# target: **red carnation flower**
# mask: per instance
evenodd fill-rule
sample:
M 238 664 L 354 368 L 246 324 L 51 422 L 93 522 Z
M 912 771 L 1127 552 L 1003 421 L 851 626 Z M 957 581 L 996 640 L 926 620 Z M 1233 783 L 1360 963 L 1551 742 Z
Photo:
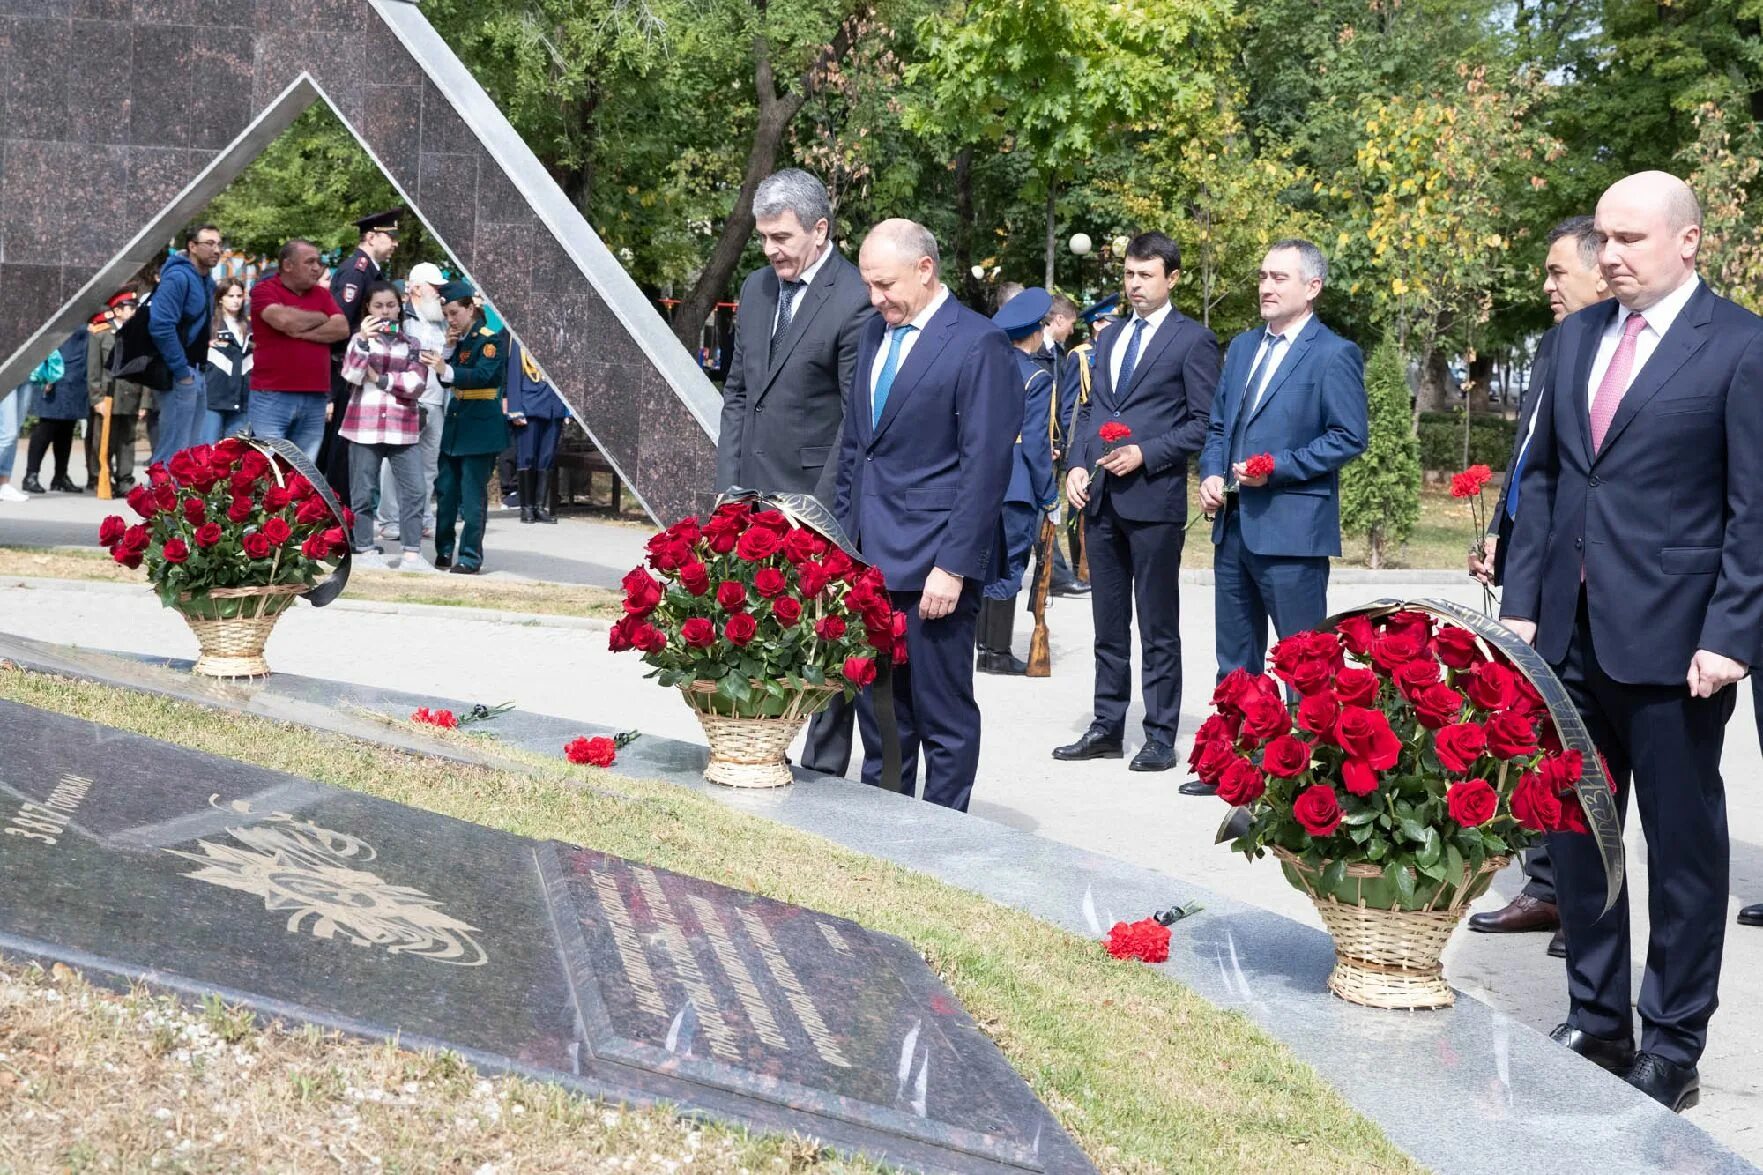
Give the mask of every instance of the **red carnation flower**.
M 210 522 L 202 525 L 195 530 L 194 539 L 197 547 L 204 549 L 214 546 L 222 538 L 222 529 L 219 524 Z
M 597 736 L 593 738 L 578 737 L 565 744 L 564 749 L 566 756 L 571 763 L 586 764 L 602 768 L 610 767 L 616 758 L 616 743 L 612 738 Z
M 1102 424 L 1097 433 L 1105 445 L 1113 446 L 1129 438 L 1133 435 L 1131 428 L 1123 423 L 1116 421 L 1107 421 Z
M 190 553 L 187 545 L 182 539 L 173 538 L 166 541 L 162 550 L 163 557 L 166 562 L 172 564 L 181 564 L 186 561 Z
M 1119 960 L 1136 960 L 1148 963 L 1162 963 L 1168 960 L 1171 934 L 1169 928 L 1149 918 L 1130 923 L 1118 922 L 1110 929 L 1105 945 L 1110 955 Z
M 121 541 L 128 528 L 126 521 L 119 516 L 112 515 L 105 518 L 100 525 L 98 539 L 100 545 L 110 549 Z
M 741 583 L 731 580 L 724 580 L 718 585 L 716 596 L 718 604 L 726 611 L 737 611 L 745 606 L 747 598 L 747 590 Z
M 1498 811 L 1499 796 L 1485 780 L 1473 779 L 1451 785 L 1447 791 L 1447 809 L 1452 819 L 1464 827 L 1477 827 L 1490 821 Z
M 1452 476 L 1451 493 L 1454 498 L 1465 498 L 1477 496 L 1492 477 L 1490 468 L 1483 464 L 1478 464 Z
M 1244 474 L 1247 478 L 1258 479 L 1270 476 L 1275 468 L 1275 461 L 1270 453 L 1262 453 L 1249 457 L 1244 464 Z
M 1342 813 L 1335 790 L 1327 784 L 1315 784 L 1305 789 L 1296 796 L 1293 805 L 1293 818 L 1313 837 L 1325 837 L 1333 834 L 1341 823 Z
M 1487 747 L 1486 731 L 1472 722 L 1443 726 L 1434 734 L 1434 749 L 1441 765 L 1448 774 L 1460 775 L 1467 773 Z
M 1269 774 L 1279 778 L 1294 778 L 1301 774 L 1309 767 L 1311 759 L 1311 748 L 1309 744 L 1291 735 L 1281 735 L 1268 742 L 1263 751 L 1262 767 Z
M 842 673 L 846 680 L 860 688 L 869 686 L 876 678 L 876 664 L 873 658 L 852 656 L 846 659 L 842 667 Z
M 1390 727 L 1387 717 L 1380 711 L 1359 707 L 1345 707 L 1336 725 L 1335 740 L 1350 756 L 1362 759 L 1377 770 L 1388 770 L 1396 766 L 1400 756 L 1402 742 Z
M 700 649 L 708 649 L 715 643 L 716 637 L 715 625 L 709 620 L 701 617 L 693 617 L 684 621 L 680 631 L 681 639 L 687 646 Z

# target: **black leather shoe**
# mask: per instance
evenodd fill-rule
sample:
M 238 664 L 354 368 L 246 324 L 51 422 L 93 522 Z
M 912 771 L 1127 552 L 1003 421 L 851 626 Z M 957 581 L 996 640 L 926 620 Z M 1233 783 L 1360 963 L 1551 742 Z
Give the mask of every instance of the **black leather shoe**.
M 1090 584 L 1073 579 L 1067 582 L 1052 584 L 1049 591 L 1055 597 L 1078 598 L 1088 595 L 1092 590 Z
M 989 667 L 982 668 L 982 672 L 1001 675 L 1025 675 L 1027 671 L 1027 663 L 1017 658 L 1008 651 L 995 651 L 989 654 Z
M 1558 929 L 1552 936 L 1545 952 L 1551 957 L 1565 959 L 1567 955 L 1564 930 Z
M 1172 745 L 1153 741 L 1145 744 L 1129 763 L 1129 770 L 1143 772 L 1165 771 L 1173 768 L 1177 762 L 1177 755 Z
M 1472 915 L 1468 921 L 1469 929 L 1483 933 L 1514 933 L 1536 931 L 1557 931 L 1561 925 L 1556 905 L 1541 901 L 1527 894 L 1521 893 L 1507 905 L 1498 911 Z
M 49 488 L 56 492 L 74 494 L 80 494 L 84 493 L 84 488 L 76 485 L 65 475 L 59 475 L 52 480 Z
M 436 569 L 443 570 L 450 568 L 452 564 L 452 560 L 450 556 L 437 554 L 432 564 Z
M 27 493 L 40 495 L 47 493 L 35 474 L 27 474 L 20 484 L 23 491 Z
M 1623 1077 L 1625 1081 L 1675 1113 L 1699 1104 L 1700 1091 L 1698 1070 L 1693 1066 L 1680 1065 L 1650 1052 L 1641 1052 L 1635 1056 L 1632 1065 Z
M 469 567 L 462 565 L 455 565 L 450 568 L 450 574 L 471 575 L 479 574 L 479 568 L 475 567 Z
M 1178 789 L 1179 793 L 1186 796 L 1203 797 L 1215 797 L 1217 793 L 1216 786 L 1197 779 L 1182 783 Z
M 1119 737 L 1110 738 L 1099 731 L 1090 730 L 1073 743 L 1055 748 L 1052 753 L 1055 759 L 1063 761 L 1078 761 L 1102 758 L 1123 758 L 1123 743 Z
M 1631 1039 L 1615 1040 L 1592 1035 L 1563 1023 L 1551 1033 L 1551 1039 L 1563 1045 L 1603 1068 L 1619 1075 L 1625 1074 L 1635 1062 L 1636 1053 Z
M 1737 917 L 1737 923 L 1744 926 L 1763 927 L 1763 903 L 1743 907 Z

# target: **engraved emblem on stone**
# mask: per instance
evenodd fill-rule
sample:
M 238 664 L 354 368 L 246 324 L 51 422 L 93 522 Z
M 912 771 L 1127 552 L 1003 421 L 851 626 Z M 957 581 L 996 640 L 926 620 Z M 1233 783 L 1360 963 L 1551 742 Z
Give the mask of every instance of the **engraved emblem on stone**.
M 200 840 L 200 852 L 166 850 L 201 866 L 188 878 L 262 897 L 265 910 L 288 914 L 287 931 L 299 934 L 304 925 L 316 939 L 337 939 L 361 947 L 382 947 L 388 952 L 456 966 L 480 966 L 488 957 L 473 936 L 479 929 L 442 912 L 439 902 L 415 888 L 393 884 L 358 866 L 376 860 L 377 852 L 363 840 L 276 812 L 261 817 L 262 823 L 226 829 L 235 844 Z M 243 815 L 254 815 L 248 803 L 236 800 L 223 807 Z

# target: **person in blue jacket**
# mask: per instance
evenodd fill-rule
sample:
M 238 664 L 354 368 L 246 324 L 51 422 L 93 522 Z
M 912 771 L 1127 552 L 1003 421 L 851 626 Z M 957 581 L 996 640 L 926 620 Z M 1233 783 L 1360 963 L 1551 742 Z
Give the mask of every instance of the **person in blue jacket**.
M 557 444 L 569 411 L 558 393 L 519 342 L 513 342 L 507 369 L 506 399 L 509 422 L 514 427 L 517 458 L 518 492 L 522 523 L 556 523 L 550 507 L 551 478 L 556 459 Z
M 205 375 L 210 337 L 210 319 L 216 291 L 210 274 L 222 251 L 222 235 L 214 225 L 200 224 L 187 232 L 185 253 L 172 255 L 161 269 L 158 285 L 149 304 L 149 333 L 169 371 L 172 384 L 156 394 L 159 421 L 151 462 L 161 462 L 199 441 L 206 418 L 207 406 Z
M 57 352 L 61 358 L 62 374 L 39 393 L 35 405 L 38 422 L 32 432 L 27 453 L 27 470 L 21 486 L 26 493 L 40 494 L 45 492 L 38 479 L 44 455 L 53 448 L 56 472 L 48 488 L 60 493 L 84 493 L 84 487 L 75 485 L 67 475 L 76 424 L 88 418 L 87 357 L 89 327 L 84 324 L 60 345 Z
M 1028 668 L 1012 651 L 1016 607 L 1026 569 L 1044 517 L 1060 509 L 1052 455 L 1053 377 L 1036 356 L 1042 345 L 1042 325 L 1052 305 L 1052 296 L 1042 287 L 1031 287 L 1016 295 L 993 316 L 993 321 L 1011 338 L 1023 391 L 1022 423 L 1013 448 L 1010 478 L 1004 498 L 1002 522 L 1004 561 L 999 574 L 984 585 L 976 636 L 978 672 L 1020 675 Z

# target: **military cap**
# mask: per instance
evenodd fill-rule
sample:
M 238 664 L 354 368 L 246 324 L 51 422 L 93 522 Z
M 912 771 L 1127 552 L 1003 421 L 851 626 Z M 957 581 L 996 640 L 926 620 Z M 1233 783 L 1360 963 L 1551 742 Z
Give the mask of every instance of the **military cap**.
M 1122 297 L 1119 293 L 1113 293 L 1099 300 L 1082 311 L 1080 317 L 1087 324 L 1092 324 L 1099 320 L 1115 313 Z
M 353 222 L 363 235 L 371 232 L 381 232 L 396 236 L 398 232 L 398 221 L 404 210 L 399 207 L 390 210 L 373 214 L 359 219 Z
M 1027 337 L 1040 328 L 1052 305 L 1052 296 L 1046 289 L 1037 286 L 1027 288 L 1013 297 L 992 316 L 993 321 L 1014 340 Z
M 470 301 L 476 293 L 475 288 L 469 281 L 462 279 L 456 279 L 447 282 L 440 289 L 440 296 L 444 302 Z

